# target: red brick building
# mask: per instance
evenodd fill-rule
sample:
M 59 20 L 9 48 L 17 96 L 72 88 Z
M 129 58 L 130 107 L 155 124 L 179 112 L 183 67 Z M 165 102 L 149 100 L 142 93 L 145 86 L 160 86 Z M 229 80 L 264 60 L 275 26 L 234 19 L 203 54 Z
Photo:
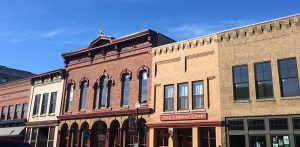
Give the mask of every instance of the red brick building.
M 149 121 L 149 116 L 154 110 L 154 101 L 151 97 L 151 69 L 152 65 L 151 49 L 156 46 L 172 42 L 173 40 L 159 33 L 149 30 L 139 32 L 123 37 L 115 39 L 102 34 L 91 43 L 89 47 L 82 49 L 73 51 L 62 55 L 65 61 L 65 68 L 67 72 L 65 91 L 63 102 L 61 109 L 59 132 L 59 146 L 127 146 L 134 143 L 139 143 L 140 146 L 147 146 L 147 135 L 148 131 L 145 124 Z M 138 112 L 138 136 L 130 135 L 129 130 L 132 125 L 129 125 L 128 116 Z M 138 101 L 141 105 L 137 112 L 135 105 Z
M 0 109 L 1 113 L 0 128 L 0 138 L 11 138 L 23 140 L 25 135 L 25 129 L 24 129 L 27 116 L 28 102 L 30 97 L 31 89 L 31 83 L 29 78 L 26 79 L 18 80 L 0 85 Z

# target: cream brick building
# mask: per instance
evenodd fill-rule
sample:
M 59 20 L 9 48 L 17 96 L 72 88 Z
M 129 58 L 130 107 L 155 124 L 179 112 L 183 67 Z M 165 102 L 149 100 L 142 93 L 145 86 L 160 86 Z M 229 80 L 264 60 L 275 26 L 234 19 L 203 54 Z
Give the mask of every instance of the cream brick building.
M 56 146 L 58 131 L 58 127 L 59 121 L 57 117 L 60 113 L 60 109 L 64 86 L 64 78 L 65 72 L 61 69 L 49 72 L 32 77 L 31 81 L 32 81 L 31 95 L 29 103 L 29 108 L 27 117 L 28 121 L 26 124 L 27 131 L 26 136 L 26 140 L 34 147 L 54 147 Z

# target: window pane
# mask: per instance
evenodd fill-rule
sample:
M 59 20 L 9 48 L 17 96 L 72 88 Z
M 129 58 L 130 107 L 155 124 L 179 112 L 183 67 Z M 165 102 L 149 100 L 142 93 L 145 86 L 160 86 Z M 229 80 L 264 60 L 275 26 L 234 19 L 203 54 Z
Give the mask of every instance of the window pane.
M 147 73 L 148 72 L 144 71 L 140 74 L 140 97 L 141 103 L 147 103 L 147 80 L 148 78 Z
M 273 88 L 272 81 L 261 81 L 256 83 L 257 89 L 256 87 L 257 91 L 257 98 L 264 98 L 273 97 Z
M 20 115 L 20 111 L 21 107 L 19 103 L 18 105 L 17 103 L 14 116 L 14 119 L 18 119 Z
M 105 76 L 101 78 L 101 83 L 100 81 L 101 85 L 101 107 L 105 107 L 106 106 L 106 102 L 107 90 L 107 76 L 106 78 Z
M 13 105 L 11 105 L 9 106 L 9 110 L 8 114 L 7 119 L 12 119 L 13 113 L 14 108 Z
M 266 147 L 266 137 L 264 136 L 250 136 L 250 140 L 249 138 L 250 142 L 250 147 Z
M 193 82 L 193 109 L 199 109 L 204 108 L 204 103 L 203 88 L 203 82 L 201 81 L 197 82 Z
M 35 100 L 34 105 L 33 115 L 34 115 L 38 114 L 39 110 L 40 103 L 40 99 L 41 95 L 39 94 L 35 96 Z
M 295 58 L 292 59 L 289 59 L 279 60 L 279 68 L 280 78 L 281 90 L 281 94 L 283 97 L 288 96 L 296 96 L 300 95 L 299 85 L 297 67 Z
M 178 84 L 178 110 L 187 110 L 188 108 L 188 84 L 186 83 L 181 83 L 183 84 Z
M 167 85 L 169 86 L 165 86 L 165 88 L 164 92 L 165 90 L 164 94 L 165 92 L 164 105 L 164 111 L 173 111 L 174 109 L 174 101 L 173 103 L 174 99 L 174 89 L 173 85 Z
M 69 83 L 67 96 L 67 100 L 66 105 L 67 103 L 66 107 L 66 111 L 70 112 L 72 109 L 72 101 L 73 97 L 74 85 L 72 82 L 70 85 Z
M 56 102 L 57 96 L 57 92 L 52 92 L 51 95 L 50 101 L 49 114 L 54 113 L 55 113 Z
M 264 120 L 263 119 L 259 120 L 261 119 L 249 119 L 248 122 L 248 126 L 249 130 L 265 130 Z
M 87 90 L 87 81 L 83 81 L 81 87 L 81 96 L 80 101 L 81 99 L 80 104 L 80 110 L 85 110 L 86 104 Z
M 97 83 L 95 83 L 94 86 L 94 98 L 93 107 L 94 109 L 99 107 L 99 87 Z
M 25 119 L 27 114 L 28 104 L 26 103 L 23 104 L 22 113 L 22 118 Z
M 270 129 L 273 130 L 287 130 L 288 128 L 287 119 L 283 118 L 273 118 L 275 119 L 270 119 Z
M 49 132 L 50 130 L 49 135 L 49 140 L 54 140 L 55 127 L 50 127 L 49 130 L 50 128 Z
M 44 95 L 43 93 L 42 105 L 41 110 L 41 114 L 46 114 L 46 112 L 48 101 L 48 95 L 50 94 L 46 93 Z
M 249 98 L 249 94 L 248 77 L 248 69 L 247 65 L 243 65 L 241 66 L 237 66 L 233 67 L 233 71 L 234 86 L 235 96 L 235 100 L 242 99 L 247 99 Z
M 294 129 L 300 129 L 300 118 L 295 118 L 294 117 L 293 122 Z
M 244 125 L 243 120 L 229 120 L 228 122 L 228 126 L 229 130 L 244 130 Z
M 1 119 L 2 120 L 4 120 L 6 116 L 7 111 L 7 107 L 6 106 L 2 106 Z
M 129 75 L 127 74 L 123 76 L 123 81 L 122 85 L 123 83 L 122 89 L 123 87 L 122 92 L 122 105 L 128 105 L 129 93 Z
M 108 94 L 107 99 L 108 97 L 107 104 L 108 102 L 107 107 L 111 107 L 112 99 L 112 81 L 109 81 L 108 84 Z

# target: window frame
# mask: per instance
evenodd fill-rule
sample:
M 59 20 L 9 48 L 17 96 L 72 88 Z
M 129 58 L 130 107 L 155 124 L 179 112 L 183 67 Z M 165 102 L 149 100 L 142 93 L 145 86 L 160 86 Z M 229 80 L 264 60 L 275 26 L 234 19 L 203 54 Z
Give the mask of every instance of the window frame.
M 44 93 L 42 98 L 41 109 L 40 115 L 46 115 L 47 113 L 48 101 L 49 97 L 49 93 Z
M 122 84 L 121 91 L 122 89 L 121 94 L 121 107 L 125 107 L 128 106 L 129 102 L 130 94 L 130 78 L 131 80 L 130 75 L 129 73 L 124 73 L 122 76 Z M 125 86 L 126 82 L 125 84 L 126 80 L 126 76 L 128 76 L 128 86 L 127 88 L 125 87 L 126 85 Z M 128 91 L 128 95 L 126 97 L 125 92 Z M 127 104 L 125 104 L 126 98 L 127 100 Z
M 20 116 L 21 109 L 21 105 L 20 104 L 16 104 L 15 107 L 14 115 L 14 119 L 18 119 Z M 19 107 L 19 111 L 18 109 Z
M 168 85 L 164 85 L 164 94 L 163 107 L 163 111 L 166 112 L 171 112 L 175 110 L 174 107 L 174 96 L 175 92 L 174 88 L 175 88 L 174 84 L 166 84 Z M 166 87 L 169 87 L 167 86 L 172 86 L 173 90 L 173 97 L 166 97 Z M 171 99 L 173 104 L 172 109 L 166 109 L 166 99 Z
M 182 111 L 189 110 L 189 84 L 188 82 L 184 82 L 182 83 L 178 83 L 177 86 L 177 109 L 178 111 Z M 186 94 L 188 95 L 184 96 L 180 96 L 180 87 L 181 85 L 185 86 L 186 84 L 187 89 Z M 185 105 L 184 107 L 181 103 L 181 100 L 188 102 L 186 103 L 186 107 Z M 183 106 L 183 109 L 182 107 L 182 106 Z
M 22 119 L 26 119 L 27 115 L 28 107 L 28 103 L 23 103 L 22 108 L 21 117 Z M 25 107 L 26 105 L 26 109 Z M 25 109 L 25 110 L 24 111 L 24 109 Z
M 205 108 L 204 93 L 205 92 L 204 89 L 204 80 L 199 80 L 197 81 L 192 81 L 192 109 L 195 110 L 200 109 L 204 109 Z M 203 93 L 202 95 L 200 94 L 201 95 L 196 95 L 194 94 L 194 90 L 195 86 L 194 88 L 194 83 L 201 83 L 202 85 L 202 89 Z M 203 104 L 202 108 L 198 107 L 195 107 L 195 102 L 196 96 L 199 96 L 201 102 L 201 98 L 202 100 L 202 106 Z
M 139 73 L 139 78 L 138 76 L 139 80 L 139 102 L 142 104 L 147 104 L 148 102 L 147 103 L 148 97 L 148 81 L 149 77 L 148 72 L 147 70 L 140 70 Z M 145 80 L 143 77 L 145 73 L 147 78 Z M 146 82 L 145 86 L 143 80 L 144 82 L 144 79 Z M 146 97 L 144 98 L 143 96 L 145 95 Z M 145 89 L 147 90 L 144 90 Z M 146 93 L 143 93 L 144 92 Z
M 80 96 L 79 107 L 79 111 L 85 111 L 86 109 L 86 103 L 88 95 L 88 82 L 87 80 L 83 80 L 82 82 L 81 80 L 80 89 Z
M 39 114 L 39 110 L 40 104 L 41 94 L 36 94 L 34 99 L 33 114 L 32 115 L 34 116 Z M 37 100 L 38 98 L 38 102 Z
M 1 120 L 5 120 L 7 116 L 8 111 L 7 110 L 7 106 L 2 106 L 1 109 L 1 118 L 0 116 Z M 5 112 L 3 114 L 3 110 L 5 107 Z M 3 118 L 3 116 L 4 116 L 4 117 Z
M 107 85 L 109 80 L 107 76 L 106 75 L 102 75 L 104 76 L 101 76 L 99 84 L 100 91 L 99 96 L 99 108 L 106 108 L 107 106 L 107 99 L 108 85 Z
M 65 112 L 72 112 L 72 106 L 74 94 L 75 87 L 75 83 L 69 83 L 67 89 L 67 93 L 66 97 L 67 95 L 66 101 L 66 105 Z
M 48 114 L 54 114 L 56 110 L 55 111 L 56 107 L 57 96 L 58 92 L 56 90 L 55 92 L 51 92 L 50 97 L 50 102 L 48 112 Z M 55 99 L 54 101 L 54 97 L 55 95 Z
M 11 120 L 15 117 L 13 115 L 14 113 L 14 105 L 9 105 L 8 110 L 7 116 L 7 120 Z M 13 111 L 10 111 L 11 110 Z
M 272 62 L 270 61 L 265 61 L 261 62 L 258 62 L 254 63 L 254 77 L 255 85 L 256 95 L 256 99 L 263 99 L 274 98 L 274 94 L 273 81 L 272 74 L 273 76 L 272 71 Z M 265 80 L 266 79 L 261 80 L 257 80 L 257 71 L 256 67 L 258 64 L 262 64 L 262 66 L 267 63 L 268 63 L 269 63 L 270 67 L 270 80 Z M 258 82 L 267 82 L 270 81 L 272 84 L 271 88 L 272 87 L 271 91 L 272 89 L 272 96 L 268 96 L 260 97 L 259 94 Z M 264 71 L 264 68 L 263 69 Z
M 281 97 L 289 97 L 300 96 L 300 92 L 299 78 L 298 74 L 299 74 L 298 70 L 298 66 L 296 57 L 291 57 L 289 58 L 278 59 L 277 61 L 278 69 L 279 81 L 280 87 L 280 91 Z M 295 60 L 296 65 L 296 69 L 297 75 L 296 77 L 291 77 L 281 78 L 281 69 L 280 62 L 283 61 L 287 61 L 289 60 Z M 292 79 L 295 78 L 297 79 L 298 92 L 299 94 L 297 95 L 290 95 L 284 96 L 283 91 L 283 87 L 282 80 L 285 79 Z
M 249 87 L 250 89 L 249 84 L 249 71 L 248 64 L 243 64 L 239 65 L 236 65 L 232 66 L 232 73 L 233 89 L 234 101 L 237 101 L 250 100 L 250 91 Z M 244 66 L 248 67 L 247 68 L 247 82 L 242 82 L 236 83 L 235 80 L 235 76 L 236 78 L 234 71 L 235 68 L 239 67 L 240 68 Z M 248 89 L 247 87 L 248 91 L 248 97 L 246 98 L 237 98 L 236 93 L 237 89 L 236 91 L 236 84 L 244 84 L 247 83 L 248 85 Z

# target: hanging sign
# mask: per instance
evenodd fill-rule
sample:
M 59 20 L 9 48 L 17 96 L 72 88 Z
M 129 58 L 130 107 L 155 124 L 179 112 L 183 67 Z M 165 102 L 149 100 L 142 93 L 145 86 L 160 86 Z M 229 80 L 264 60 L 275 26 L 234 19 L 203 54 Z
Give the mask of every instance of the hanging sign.
M 202 120 L 207 119 L 207 113 L 192 113 L 190 114 L 176 114 L 164 115 L 160 115 L 160 120 L 163 121 L 169 121 L 184 120 Z

